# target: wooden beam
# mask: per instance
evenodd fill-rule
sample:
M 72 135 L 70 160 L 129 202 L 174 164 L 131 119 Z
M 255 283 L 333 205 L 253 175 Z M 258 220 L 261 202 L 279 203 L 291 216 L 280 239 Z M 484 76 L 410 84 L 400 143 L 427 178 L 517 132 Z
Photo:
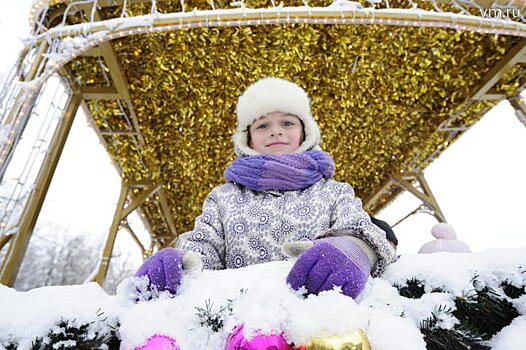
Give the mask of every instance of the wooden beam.
M 499 101 L 507 98 L 507 96 L 506 95 L 502 93 L 497 91 L 493 86 L 491 89 L 482 95 L 478 96 L 478 99 L 481 100 L 499 100 Z
M 81 92 L 84 100 L 112 100 L 119 99 L 120 95 L 115 87 L 107 86 L 85 86 L 80 88 L 80 92 Z
M 122 66 L 121 66 L 116 54 L 110 42 L 105 41 L 99 45 L 103 53 L 104 60 L 108 67 L 113 83 L 120 95 L 126 103 L 134 129 L 138 132 L 138 138 L 139 142 L 143 147 L 145 144 L 144 138 L 140 132 L 139 122 L 132 103 L 131 96 L 128 89 L 128 82 L 124 75 Z
M 13 236 L 14 235 L 0 235 L 0 252 L 4 246 L 8 243 Z
M 152 195 L 157 191 L 159 190 L 160 186 L 155 184 L 152 184 L 151 186 L 144 189 L 142 191 L 138 196 L 134 198 L 132 202 L 124 209 L 123 210 L 121 216 L 121 220 L 127 217 L 131 212 L 137 208 Z
M 425 205 L 434 211 L 434 215 L 438 221 L 443 222 L 447 222 L 444 215 L 439 206 L 428 184 L 424 177 L 423 173 L 404 173 L 393 177 L 393 180 L 406 190 L 422 201 Z M 422 188 L 423 192 L 419 191 L 411 182 L 415 180 L 418 181 Z
M 132 229 L 129 224 L 128 225 L 127 223 L 123 225 L 123 228 L 127 230 L 131 236 L 133 240 L 134 240 L 141 250 L 141 255 L 144 255 L 145 251 L 145 249 L 141 241 L 140 241 L 135 233 Z
M 98 57 L 102 56 L 102 52 L 99 47 L 93 47 L 84 52 L 80 55 L 83 56 L 94 57 Z
M 526 104 L 523 97 L 519 95 L 517 96 L 512 98 L 508 98 L 508 100 L 516 112 L 516 115 L 520 122 L 525 126 L 526 126 Z
M 39 95 L 41 87 L 40 84 L 39 91 L 35 91 L 31 100 L 28 99 L 28 95 L 29 91 L 25 89 L 20 89 L 17 93 L 14 103 L 8 112 L 8 114 L 3 123 L 5 125 L 15 123 L 25 105 L 32 106 L 26 112 L 29 116 Z M 34 80 L 40 72 L 44 61 L 44 54 L 49 48 L 47 41 L 43 41 L 38 48 L 35 57 L 35 59 L 29 68 L 26 75 L 20 77 L 20 81 L 28 82 Z M 4 160 L 0 165 L 0 181 L 2 180 L 15 150 L 29 119 L 28 117 L 21 118 L 20 132 L 18 135 L 7 149 Z M 23 49 L 22 54 L 26 56 L 30 54 L 30 50 Z M 24 56 L 20 55 L 18 64 L 22 64 Z
M 0 269 L 0 283 L 4 284 L 8 286 L 13 286 L 34 228 L 54 173 L 61 155 L 75 116 L 81 101 L 81 95 L 75 94 L 70 97 L 65 111 L 55 131 L 50 144 L 50 150 L 44 159 L 41 167 L 37 176 L 35 187 L 28 199 L 23 210 L 18 223 L 19 230 L 11 240 L 8 250 Z
M 159 198 L 162 212 L 163 212 L 168 227 L 170 231 L 173 236 L 177 236 L 177 232 L 175 226 L 175 224 L 173 220 L 173 216 L 169 208 L 169 207 L 165 191 L 164 190 L 161 185 L 161 187 L 159 191 Z
M 110 229 L 99 265 L 98 270 L 92 281 L 94 281 L 101 285 L 104 281 L 106 277 L 111 259 L 114 247 L 116 236 L 118 232 L 127 195 L 128 195 L 129 188 L 126 184 L 122 184 L 119 199 L 116 208 L 113 220 Z
M 472 89 L 468 95 L 475 100 L 481 100 L 485 94 L 487 94 L 504 75 L 512 67 L 520 61 L 526 54 L 526 39 L 521 37 L 517 44 L 487 73 L 480 84 Z
M 369 211 L 376 201 L 380 198 L 382 194 L 386 191 L 393 185 L 394 181 L 390 178 L 387 182 L 385 182 L 383 186 L 364 201 L 364 205 L 363 206 L 366 211 Z M 373 215 L 377 213 L 369 213 Z
M 135 131 L 101 131 L 101 135 L 108 136 L 115 135 L 130 136 L 134 136 L 139 134 Z
M 140 144 L 143 146 L 145 145 L 144 137 L 140 131 L 138 119 L 136 115 L 129 91 L 128 86 L 129 85 L 125 76 L 121 65 L 111 43 L 107 41 L 104 41 L 96 47 L 98 55 L 103 57 L 108 68 L 114 85 L 119 94 L 125 102 L 128 108 L 133 127 L 137 132 L 137 136 Z M 91 16 L 93 5 L 87 4 L 78 4 L 77 6 L 83 10 L 89 16 Z M 100 0 L 96 3 L 98 7 L 115 6 L 115 1 L 110 0 L 108 1 Z M 94 12 L 94 21 L 101 21 L 102 18 L 98 10 Z M 129 2 L 130 3 L 150 2 L 151 0 L 138 0 Z
M 421 173 L 417 175 L 417 179 L 419 182 L 424 192 L 428 199 L 428 201 L 433 209 L 437 214 L 438 215 L 438 219 L 442 222 L 446 222 L 445 216 L 444 215 L 426 180 L 423 174 L 424 173 Z
M 144 138 L 140 131 L 137 115 L 136 115 L 128 88 L 128 83 L 123 71 L 122 67 L 114 50 L 110 42 L 104 41 L 96 47 L 99 52 L 104 59 L 105 62 L 108 67 L 113 83 L 119 94 L 126 103 L 128 108 L 134 129 L 138 132 L 139 143 L 144 146 L 145 143 Z M 84 10 L 87 14 L 91 15 L 92 5 L 86 4 L 79 4 L 78 7 Z M 94 12 L 94 21 L 101 21 L 102 18 L 98 10 Z M 102 7 L 105 6 L 98 1 L 97 6 Z M 112 1 L 110 6 L 114 6 L 116 4 Z M 151 0 L 145 0 L 149 2 Z

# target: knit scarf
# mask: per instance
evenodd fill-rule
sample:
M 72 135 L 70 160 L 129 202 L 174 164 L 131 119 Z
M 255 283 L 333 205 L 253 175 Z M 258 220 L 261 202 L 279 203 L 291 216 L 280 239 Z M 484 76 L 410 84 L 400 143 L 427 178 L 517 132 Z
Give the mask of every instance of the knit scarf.
M 269 154 L 250 156 L 238 158 L 225 170 L 224 175 L 227 180 L 233 182 L 238 183 L 256 191 L 269 190 L 299 190 L 304 189 L 319 181 L 322 177 L 329 178 L 333 176 L 335 169 L 335 165 L 332 158 L 328 153 L 321 151 L 308 151 L 301 153 L 296 153 L 280 155 Z

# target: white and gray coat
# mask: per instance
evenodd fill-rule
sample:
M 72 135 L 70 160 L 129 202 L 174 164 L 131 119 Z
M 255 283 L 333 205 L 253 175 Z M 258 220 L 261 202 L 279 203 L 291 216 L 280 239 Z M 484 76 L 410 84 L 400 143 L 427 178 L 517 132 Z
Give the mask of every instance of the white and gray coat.
M 282 245 L 287 242 L 308 241 L 323 237 L 344 235 L 357 238 L 364 245 L 370 247 L 368 254 L 373 264 L 371 276 L 379 276 L 388 264 L 396 260 L 396 254 L 386 239 L 385 233 L 371 222 L 369 215 L 362 209 L 361 200 L 356 197 L 350 184 L 324 178 L 306 189 L 298 191 L 254 191 L 244 186 L 234 183 L 227 183 L 216 187 L 208 195 L 203 206 L 202 214 L 196 218 L 194 229 L 179 236 L 175 247 L 185 252 L 193 251 L 201 254 L 204 268 L 213 269 L 238 268 L 254 264 L 287 259 L 282 250 Z

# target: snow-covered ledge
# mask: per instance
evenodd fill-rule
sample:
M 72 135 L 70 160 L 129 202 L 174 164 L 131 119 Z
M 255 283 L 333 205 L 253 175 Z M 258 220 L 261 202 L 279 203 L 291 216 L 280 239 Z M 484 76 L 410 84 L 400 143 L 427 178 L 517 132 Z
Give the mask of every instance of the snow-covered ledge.
M 167 335 L 176 339 L 181 349 L 199 349 L 222 350 L 228 335 L 236 325 L 244 324 L 247 335 L 257 331 L 266 334 L 283 333 L 290 343 L 301 345 L 322 337 L 343 335 L 358 328 L 364 329 L 373 350 L 407 350 L 426 349 L 422 327 L 432 325 L 428 330 L 457 328 L 461 322 L 454 315 L 458 301 L 474 301 L 469 297 L 489 288 L 497 294 L 490 294 L 507 305 L 511 324 L 501 325 L 499 331 L 480 343 L 494 349 L 521 349 L 525 341 L 526 327 L 526 297 L 524 287 L 526 283 L 526 248 L 510 250 L 497 249 L 475 254 L 440 253 L 425 255 L 404 255 L 386 271 L 383 278 L 371 279 L 362 295 L 355 301 L 335 290 L 306 298 L 288 288 L 284 280 L 292 265 L 292 261 L 267 263 L 234 270 L 206 271 L 186 276 L 178 295 L 173 298 L 161 293 L 152 300 L 136 303 L 137 290 L 142 288 L 143 281 L 132 278 L 122 283 L 116 295 L 108 295 L 95 283 L 76 286 L 46 287 L 22 293 L 0 285 L 0 349 L 34 349 L 36 344 L 44 344 L 42 348 L 78 348 L 75 341 L 62 341 L 57 345 L 58 334 L 65 331 L 58 324 L 80 327 L 85 323 L 85 340 L 106 338 L 113 341 L 99 348 L 118 348 L 125 349 L 133 349 L 144 344 L 149 337 L 155 334 Z M 198 308 L 209 312 L 221 320 L 218 331 L 214 331 Z M 412 298 L 400 296 L 400 289 L 404 295 L 414 294 Z M 414 297 L 419 289 L 423 295 Z M 149 297 L 146 292 L 140 297 Z

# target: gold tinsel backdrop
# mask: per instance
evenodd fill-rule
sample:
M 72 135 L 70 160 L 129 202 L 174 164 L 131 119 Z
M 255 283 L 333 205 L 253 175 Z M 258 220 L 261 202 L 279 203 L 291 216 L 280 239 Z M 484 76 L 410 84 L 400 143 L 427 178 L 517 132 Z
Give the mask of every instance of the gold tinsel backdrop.
M 447 140 L 448 132 L 437 132 L 439 125 L 458 112 L 458 116 L 450 127 L 473 125 L 496 101 L 471 101 L 469 94 L 480 83 L 487 72 L 518 42 L 520 38 L 438 28 L 377 25 L 338 25 L 285 24 L 239 27 L 201 28 L 132 36 L 111 41 L 126 79 L 145 145 L 140 147 L 127 135 L 103 135 L 109 153 L 121 169 L 123 178 L 128 181 L 153 180 L 164 184 L 178 233 L 190 230 L 207 193 L 223 181 L 222 173 L 234 156 L 231 136 L 235 130 L 235 105 L 238 97 L 248 85 L 263 77 L 275 76 L 298 82 L 311 96 L 313 114 L 322 129 L 322 148 L 332 154 L 338 167 L 335 179 L 352 183 L 359 197 L 366 199 L 378 191 L 392 175 L 408 168 L 409 162 L 422 169 L 456 139 Z M 99 131 L 124 130 L 129 126 L 116 101 L 89 100 L 88 107 Z M 97 58 L 81 56 L 68 65 L 68 71 L 83 86 L 109 86 Z M 518 64 L 511 69 L 497 86 L 497 91 L 512 97 L 523 82 L 524 64 Z M 161 235 L 169 233 L 158 207 L 152 201 L 142 206 L 154 234 Z M 391 193 L 378 201 L 370 208 L 373 213 L 395 197 L 400 190 L 394 187 Z M 112 18 L 121 10 L 118 6 L 103 9 L 103 17 Z M 146 5 L 133 5 L 128 11 L 130 15 L 141 14 Z
M 447 30 L 377 26 L 339 26 L 284 25 L 259 27 L 200 29 L 130 37 L 113 43 L 121 60 L 146 144 L 142 153 L 149 161 L 147 172 L 131 154 L 137 154 L 127 136 L 106 137 L 111 152 L 122 167 L 126 179 L 139 180 L 146 176 L 166 184 L 178 232 L 190 230 L 205 196 L 212 187 L 222 182 L 222 172 L 234 156 L 230 137 L 235 129 L 235 101 L 248 85 L 261 77 L 276 76 L 298 82 L 311 96 L 313 113 L 323 132 L 323 148 L 332 154 L 337 164 L 336 179 L 351 182 L 360 197 L 366 197 L 400 169 L 402 164 L 419 152 L 431 153 L 443 142 L 434 132 L 465 100 L 469 91 L 500 57 L 498 46 L 508 47 L 515 42 L 510 38 Z M 109 122 L 118 131 L 123 118 L 113 118 L 111 104 L 91 113 L 100 127 Z M 468 125 L 476 121 L 488 103 L 481 102 L 457 122 Z M 470 52 L 470 55 L 453 55 L 453 51 Z M 353 73 L 353 67 L 358 56 L 358 63 Z

